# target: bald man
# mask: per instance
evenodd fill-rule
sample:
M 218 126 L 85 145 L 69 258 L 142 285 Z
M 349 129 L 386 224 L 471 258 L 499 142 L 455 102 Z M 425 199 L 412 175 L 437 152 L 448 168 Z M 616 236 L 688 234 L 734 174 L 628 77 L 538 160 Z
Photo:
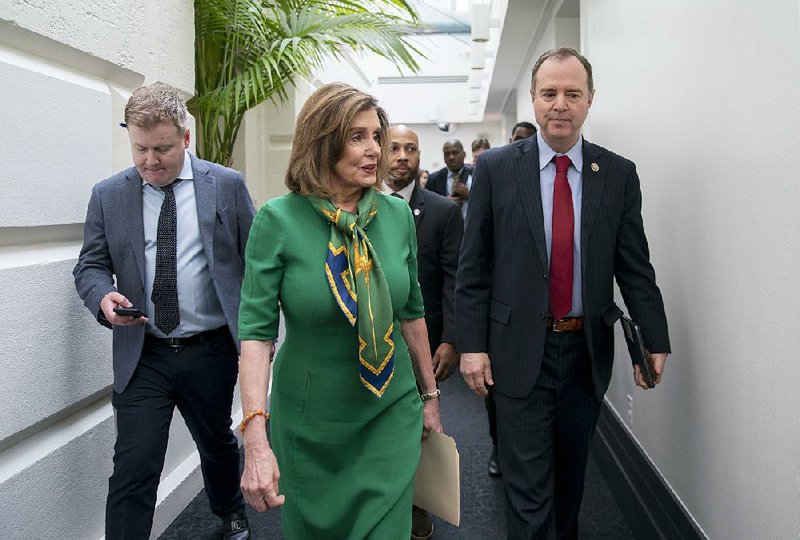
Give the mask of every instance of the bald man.
M 472 181 L 473 168 L 465 163 L 466 154 L 462 144 L 458 139 L 448 139 L 443 145 L 442 149 L 444 162 L 446 166 L 439 170 L 430 174 L 426 185 L 426 189 L 447 197 L 460 206 L 462 211 L 462 217 L 466 220 L 466 215 L 470 189 Z
M 402 197 L 410 204 L 415 221 L 418 243 L 418 279 L 422 290 L 430 347 L 433 354 L 433 367 L 437 381 L 442 381 L 451 375 L 459 364 L 459 356 L 455 348 L 455 323 L 454 302 L 455 282 L 459 252 L 463 231 L 462 215 L 457 204 L 445 197 L 422 188 L 415 181 L 418 175 L 420 159 L 419 141 L 416 133 L 403 124 L 391 127 L 390 140 L 390 163 L 389 176 L 383 188 L 386 193 Z M 414 538 L 427 538 L 432 534 L 433 526 L 428 514 L 415 507 L 413 513 L 412 532 Z

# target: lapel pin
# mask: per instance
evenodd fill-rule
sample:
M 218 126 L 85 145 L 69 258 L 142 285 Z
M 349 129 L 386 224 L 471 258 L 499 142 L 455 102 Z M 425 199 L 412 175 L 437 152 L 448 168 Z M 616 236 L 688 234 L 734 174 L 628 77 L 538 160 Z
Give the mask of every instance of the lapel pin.
M 413 214 L 416 216 L 419 216 L 421 212 L 420 213 L 420 208 L 419 210 L 418 208 L 413 210 Z
M 591 162 L 591 167 L 592 171 L 597 172 L 598 172 L 600 167 L 599 166 L 597 163 L 593 162 L 592 164 Z

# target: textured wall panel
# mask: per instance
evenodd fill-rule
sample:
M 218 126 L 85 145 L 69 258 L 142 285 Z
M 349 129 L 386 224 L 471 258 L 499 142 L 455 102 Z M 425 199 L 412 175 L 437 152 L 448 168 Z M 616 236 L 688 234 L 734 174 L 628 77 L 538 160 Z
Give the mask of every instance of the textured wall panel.
M 55 43 L 60 43 L 124 69 L 147 75 L 145 84 L 159 80 L 173 85 L 191 93 L 194 86 L 194 66 L 193 55 L 194 33 L 193 1 L 189 0 L 167 0 L 156 2 L 141 0 L 36 0 L 10 0 L 0 5 L 0 17 L 23 29 Z
M 0 226 L 33 226 L 83 222 L 92 184 L 111 174 L 111 101 L 107 86 L 98 80 L 80 75 L 30 56 L 0 47 L 0 80 L 4 81 L 0 99 L 3 127 L 0 131 L 0 159 L 4 166 L 4 173 L 0 179 L 3 196 L 0 200 Z
M 102 537 L 104 527 L 104 507 L 107 490 L 107 479 L 111 472 L 112 465 L 111 456 L 114 438 L 113 418 L 109 418 L 81 435 L 67 442 L 40 460 L 0 484 L 0 506 L 3 510 L 3 516 L 0 520 L 0 538 L 7 539 L 85 539 Z
M 112 381 L 111 368 L 111 332 L 94 322 L 75 292 L 71 273 L 75 260 L 64 260 L 58 262 L 0 270 L 0 291 L 15 291 L 6 295 L 0 305 L 0 349 L 2 356 L 0 363 L 0 393 L 3 397 L 3 419 L 0 423 L 0 440 L 42 420 L 110 385 Z

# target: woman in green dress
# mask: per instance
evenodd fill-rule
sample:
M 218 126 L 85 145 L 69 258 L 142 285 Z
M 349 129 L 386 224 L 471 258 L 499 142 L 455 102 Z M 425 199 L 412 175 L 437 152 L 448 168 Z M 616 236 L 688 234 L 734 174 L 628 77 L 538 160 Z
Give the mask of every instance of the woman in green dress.
M 249 236 L 238 331 L 242 344 L 240 366 L 245 464 L 241 485 L 246 499 L 258 512 L 282 505 L 282 525 L 286 539 L 406 539 L 410 538 L 413 480 L 420 453 L 420 441 L 431 429 L 441 431 L 438 401 L 417 274 L 415 228 L 408 204 L 379 192 L 386 169 L 388 120 L 374 98 L 342 83 L 332 83 L 319 88 L 305 103 L 298 117 L 286 180 L 290 193 L 265 203 L 258 212 Z M 278 332 L 279 306 L 285 317 L 286 337 L 275 359 L 270 412 L 265 411 L 270 365 Z M 272 448 L 267 440 L 265 426 L 268 419 Z

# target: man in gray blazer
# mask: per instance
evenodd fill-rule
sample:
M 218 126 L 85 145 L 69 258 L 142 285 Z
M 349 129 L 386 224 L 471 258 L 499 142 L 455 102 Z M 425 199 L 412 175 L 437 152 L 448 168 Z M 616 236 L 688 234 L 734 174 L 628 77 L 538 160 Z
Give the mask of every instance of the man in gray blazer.
M 580 132 L 594 97 L 591 64 L 574 50 L 563 48 L 545 52 L 533 67 L 531 89 L 534 111 L 540 129 L 538 135 L 483 153 L 476 168 L 456 283 L 457 349 L 462 353 L 461 371 L 470 387 L 483 396 L 490 385 L 496 402 L 499 459 L 507 497 L 508 539 L 577 538 L 577 517 L 582 497 L 586 463 L 602 400 L 610 381 L 614 352 L 613 326 L 622 313 L 614 301 L 613 284 L 615 277 L 632 318 L 639 322 L 659 383 L 670 348 L 663 300 L 655 281 L 641 215 L 641 191 L 634 163 L 583 139 Z M 647 387 L 637 366 L 633 375 L 638 386 Z
M 245 245 L 255 211 L 241 173 L 194 157 L 187 152 L 190 140 L 186 107 L 176 90 L 160 83 L 135 90 L 125 107 L 125 125 L 129 131 L 134 166 L 93 186 L 84 229 L 84 242 L 74 273 L 77 292 L 98 323 L 113 329 L 113 401 L 117 434 L 106 508 L 106 539 L 149 538 L 173 410 L 178 407 L 198 447 L 205 486 L 212 511 L 224 520 L 224 538 L 244 539 L 250 537 L 239 481 L 238 443 L 230 428 L 232 400 L 238 373 L 237 318 L 243 272 Z M 142 313 L 118 313 L 121 308 L 135 309 Z

